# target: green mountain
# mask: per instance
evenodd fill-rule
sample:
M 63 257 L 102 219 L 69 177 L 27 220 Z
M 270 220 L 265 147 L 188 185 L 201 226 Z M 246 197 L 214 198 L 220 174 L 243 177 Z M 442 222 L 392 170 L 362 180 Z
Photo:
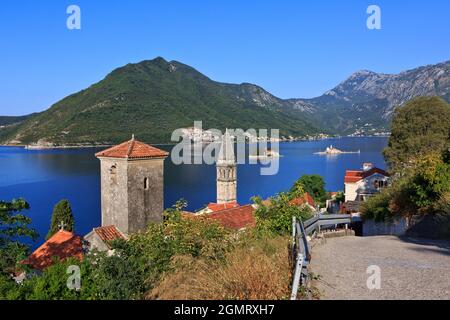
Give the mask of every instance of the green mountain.
M 29 118 L 34 117 L 32 116 L 38 115 L 35 113 L 33 114 L 32 114 L 24 116 L 0 116 L 0 127 L 18 124 L 24 121 Z
M 356 72 L 336 87 L 319 97 L 311 99 L 279 99 L 256 85 L 244 83 L 239 85 L 215 82 L 191 67 L 175 61 L 168 62 L 161 58 L 117 68 L 103 80 L 80 92 L 67 97 L 41 113 L 22 118 L 0 120 L 0 143 L 30 144 L 40 141 L 61 144 L 112 144 L 128 139 L 133 132 L 140 139 L 151 143 L 169 142 L 172 131 L 177 128 L 192 127 L 195 120 L 202 120 L 204 129 L 214 128 L 223 130 L 227 127 L 231 128 L 280 129 L 280 135 L 296 137 L 321 133 L 342 134 L 372 134 L 383 131 L 388 131 L 395 108 L 417 96 L 439 96 L 450 102 L 450 61 L 422 67 L 396 74 L 383 74 L 365 70 Z
M 304 120 L 301 114 L 296 113 L 282 100 L 275 97 L 259 87 L 251 84 L 226 84 L 213 81 L 189 66 L 175 61 L 168 62 L 161 58 L 152 60 L 124 66 L 113 71 L 103 80 L 80 92 L 69 96 L 55 104 L 48 110 L 19 123 L 0 130 L 0 140 L 4 143 L 26 144 L 39 142 L 49 142 L 57 144 L 107 144 L 120 142 L 130 138 L 133 133 L 140 139 L 150 143 L 169 142 L 172 131 L 178 128 L 192 127 L 195 120 L 202 120 L 204 129 L 216 128 L 222 130 L 226 128 L 259 129 L 280 128 L 280 134 L 286 136 L 300 136 L 317 133 L 321 131 Z

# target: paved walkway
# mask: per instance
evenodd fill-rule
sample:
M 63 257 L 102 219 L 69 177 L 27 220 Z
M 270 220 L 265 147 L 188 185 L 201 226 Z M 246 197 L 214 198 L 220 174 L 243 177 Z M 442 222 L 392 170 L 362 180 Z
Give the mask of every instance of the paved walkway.
M 377 237 L 347 237 L 327 239 L 325 243 L 315 246 L 312 251 L 311 271 L 321 278 L 313 283 L 321 291 L 321 299 L 450 299 L 450 242 L 412 239 L 408 238 L 402 239 L 392 236 L 379 236 Z M 381 273 L 381 290 L 368 290 L 367 285 L 367 279 L 371 275 L 367 273 L 367 268 L 372 265 L 380 266 Z

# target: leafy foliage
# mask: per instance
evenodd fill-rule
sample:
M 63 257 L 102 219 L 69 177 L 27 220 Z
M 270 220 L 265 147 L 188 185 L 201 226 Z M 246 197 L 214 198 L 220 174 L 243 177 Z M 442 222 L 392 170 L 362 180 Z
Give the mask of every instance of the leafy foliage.
M 322 206 L 324 206 L 327 199 L 327 194 L 325 188 L 325 182 L 322 176 L 314 174 L 312 175 L 304 175 L 299 179 L 295 183 L 290 192 L 296 192 L 300 191 L 300 193 L 306 192 L 310 194 L 316 203 Z
M 37 232 L 29 227 L 31 219 L 20 212 L 29 209 L 29 204 L 24 199 L 20 199 L 9 202 L 0 201 L 0 275 L 8 275 L 15 270 L 17 263 L 25 258 L 29 251 L 29 247 L 19 241 L 22 237 L 27 237 L 35 240 L 38 236 Z
M 450 235 L 450 220 L 447 216 L 450 190 L 450 168 L 449 157 L 450 135 L 450 105 L 439 98 L 433 97 L 416 98 L 398 109 L 393 120 L 392 135 L 384 152 L 385 157 L 390 167 L 390 171 L 394 173 L 394 179 L 392 185 L 386 190 L 380 194 L 375 196 L 363 205 L 362 211 L 366 218 L 373 218 L 377 220 L 386 220 L 400 216 L 406 218 L 411 231 L 416 235 L 431 237 L 445 237 Z
M 281 193 L 270 199 L 270 205 L 265 205 L 259 197 L 253 198 L 253 201 L 259 206 L 255 213 L 257 221 L 257 228 L 264 233 L 269 232 L 275 234 L 282 235 L 289 234 L 292 228 L 292 218 L 295 217 L 301 219 L 306 220 L 312 217 L 312 211 L 306 206 L 301 207 L 290 204 L 292 197 L 292 195 L 288 193 Z
M 402 169 L 413 167 L 418 160 L 431 153 L 442 152 L 450 147 L 450 105 L 438 97 L 420 97 L 412 100 L 396 110 L 392 124 L 392 134 L 389 140 L 388 146 L 384 151 L 384 155 L 393 174 L 403 174 Z
M 51 225 L 48 233 L 46 239 L 48 239 L 55 234 L 60 230 L 63 224 L 65 230 L 72 232 L 74 231 L 74 219 L 72 211 L 70 204 L 68 200 L 62 200 L 56 204 L 53 210 L 51 221 Z

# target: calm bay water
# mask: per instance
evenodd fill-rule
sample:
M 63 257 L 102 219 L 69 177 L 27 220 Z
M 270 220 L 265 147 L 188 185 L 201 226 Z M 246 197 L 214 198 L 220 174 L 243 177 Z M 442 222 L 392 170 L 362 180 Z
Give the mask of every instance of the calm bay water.
M 48 230 L 53 206 L 61 199 L 68 199 L 71 203 L 76 222 L 76 232 L 82 235 L 87 234 L 92 228 L 100 225 L 100 194 L 99 161 L 93 156 L 99 149 L 47 150 L 29 150 L 13 147 L 0 147 L 0 200 L 8 201 L 14 198 L 24 197 L 30 204 L 31 208 L 28 213 L 32 218 L 34 226 L 42 236 L 35 244 L 41 244 Z M 305 142 L 280 143 L 280 165 L 278 174 L 273 176 L 260 176 L 260 165 L 238 165 L 238 201 L 242 204 L 250 203 L 253 195 L 268 197 L 282 191 L 287 191 L 298 178 L 304 174 L 319 174 L 325 178 L 327 191 L 343 190 L 345 169 L 360 169 L 364 162 L 373 162 L 377 167 L 386 168 L 381 152 L 387 144 L 387 138 L 361 138 L 357 137 Z M 189 204 L 188 209 L 193 211 L 202 207 L 207 203 L 215 201 L 216 185 L 215 166 L 201 165 L 184 165 L 174 166 L 168 157 L 165 163 L 165 206 L 170 207 L 180 198 L 186 199 Z M 330 145 L 345 151 L 362 151 L 358 154 L 345 154 L 334 156 L 324 156 L 314 155 L 315 152 L 322 151 Z M 170 150 L 172 146 L 159 146 L 163 149 Z

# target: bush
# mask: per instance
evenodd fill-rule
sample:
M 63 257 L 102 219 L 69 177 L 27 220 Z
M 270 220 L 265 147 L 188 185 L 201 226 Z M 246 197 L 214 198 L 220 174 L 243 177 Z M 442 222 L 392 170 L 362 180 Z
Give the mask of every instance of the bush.
M 322 176 L 313 174 L 315 175 L 304 175 L 298 180 L 295 183 L 291 190 L 291 193 L 303 194 L 305 192 L 309 193 L 316 203 L 323 207 L 324 207 L 327 199 L 327 194 L 325 188 L 325 182 Z
M 390 190 L 385 190 L 380 193 L 375 195 L 367 200 L 369 201 L 362 204 L 361 209 L 364 219 L 373 220 L 377 222 L 391 221 L 393 219 L 394 215 L 389 208 L 392 197 Z
M 300 207 L 289 204 L 292 197 L 290 194 L 284 193 L 280 193 L 275 197 L 270 199 L 270 205 L 264 205 L 260 197 L 256 197 L 252 199 L 258 207 L 255 213 L 257 224 L 257 229 L 263 232 L 267 232 L 280 235 L 290 234 L 292 227 L 292 217 L 295 217 L 304 221 L 312 217 L 312 211 L 306 206 Z

